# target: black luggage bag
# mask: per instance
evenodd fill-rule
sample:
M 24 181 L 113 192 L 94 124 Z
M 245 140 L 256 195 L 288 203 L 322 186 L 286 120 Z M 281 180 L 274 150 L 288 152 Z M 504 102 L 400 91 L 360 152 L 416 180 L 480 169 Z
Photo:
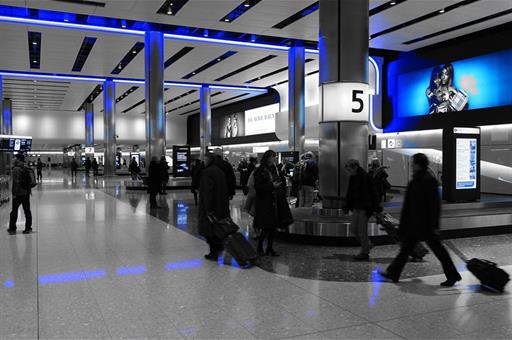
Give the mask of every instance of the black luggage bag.
M 397 219 L 386 213 L 380 213 L 376 215 L 377 223 L 382 226 L 381 230 L 383 230 L 398 244 L 402 243 L 398 234 L 399 222 Z M 416 246 L 410 255 L 414 261 L 421 261 L 425 255 L 429 253 L 428 249 L 419 241 Z
M 229 217 L 224 218 L 219 220 L 214 215 L 208 215 L 208 219 L 209 219 L 213 226 L 213 231 L 214 237 L 218 240 L 223 241 L 230 235 L 238 231 L 239 229 L 238 225 Z
M 252 246 L 245 238 L 241 233 L 237 232 L 230 235 L 226 238 L 225 244 L 225 248 L 228 253 L 233 257 L 241 268 L 246 268 L 251 267 L 253 263 L 257 258 L 257 254 L 255 250 Z
M 448 241 L 444 243 L 465 263 L 467 268 L 480 282 L 482 286 L 496 292 L 503 293 L 506 285 L 510 281 L 509 274 L 502 269 L 498 267 L 496 263 L 483 259 L 474 258 L 468 260 L 466 256 L 451 242 Z

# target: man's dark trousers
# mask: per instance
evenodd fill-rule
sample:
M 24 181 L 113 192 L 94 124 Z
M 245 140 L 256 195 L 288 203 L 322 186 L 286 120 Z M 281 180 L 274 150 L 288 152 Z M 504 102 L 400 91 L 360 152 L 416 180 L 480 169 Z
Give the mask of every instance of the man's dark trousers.
M 425 238 L 425 241 L 428 246 L 441 263 L 445 274 L 448 280 L 457 279 L 459 276 L 458 272 L 448 252 L 442 244 L 438 235 L 433 233 Z M 409 257 L 419 240 L 417 237 L 409 236 L 402 243 L 400 252 L 390 265 L 387 270 L 390 275 L 395 278 L 398 279 Z
M 25 213 L 26 221 L 25 226 L 25 230 L 30 230 L 32 225 L 32 216 L 30 208 L 30 195 L 22 196 L 13 197 L 12 204 L 12 210 L 10 214 L 10 218 L 9 229 L 11 231 L 16 231 L 16 224 L 18 216 L 18 210 L 21 204 Z

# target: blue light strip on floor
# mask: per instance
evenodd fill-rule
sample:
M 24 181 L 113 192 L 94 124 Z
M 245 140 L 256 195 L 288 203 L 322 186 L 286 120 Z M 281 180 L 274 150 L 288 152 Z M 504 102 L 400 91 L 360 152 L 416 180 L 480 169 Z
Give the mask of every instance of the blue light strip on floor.
M 204 262 L 200 259 L 189 259 L 191 260 L 186 260 L 174 262 L 170 262 L 165 265 L 165 269 L 169 271 L 180 270 L 193 269 L 202 267 Z
M 146 266 L 142 265 L 138 266 L 130 267 L 119 267 L 116 269 L 116 273 L 119 277 L 120 276 L 139 275 L 147 272 L 147 270 Z
M 97 269 L 99 270 L 89 271 L 67 272 L 51 274 L 44 275 L 40 275 L 38 279 L 39 284 L 43 286 L 44 285 L 64 283 L 71 282 L 81 281 L 94 279 L 103 278 L 107 276 L 106 270 L 102 269 Z

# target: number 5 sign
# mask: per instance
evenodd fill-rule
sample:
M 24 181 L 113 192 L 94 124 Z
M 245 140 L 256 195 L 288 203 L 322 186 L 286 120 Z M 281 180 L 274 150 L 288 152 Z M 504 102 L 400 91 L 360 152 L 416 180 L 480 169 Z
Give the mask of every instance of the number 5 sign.
M 331 121 L 368 121 L 369 109 L 369 100 L 368 85 L 360 83 L 331 83 L 320 86 L 320 120 L 324 122 Z

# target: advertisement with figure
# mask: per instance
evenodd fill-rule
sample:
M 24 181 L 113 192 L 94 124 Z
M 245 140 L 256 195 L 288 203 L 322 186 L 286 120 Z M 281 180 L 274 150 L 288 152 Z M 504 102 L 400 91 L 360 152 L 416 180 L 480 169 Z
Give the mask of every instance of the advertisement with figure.
M 477 138 L 456 138 L 456 189 L 476 189 L 477 185 Z

